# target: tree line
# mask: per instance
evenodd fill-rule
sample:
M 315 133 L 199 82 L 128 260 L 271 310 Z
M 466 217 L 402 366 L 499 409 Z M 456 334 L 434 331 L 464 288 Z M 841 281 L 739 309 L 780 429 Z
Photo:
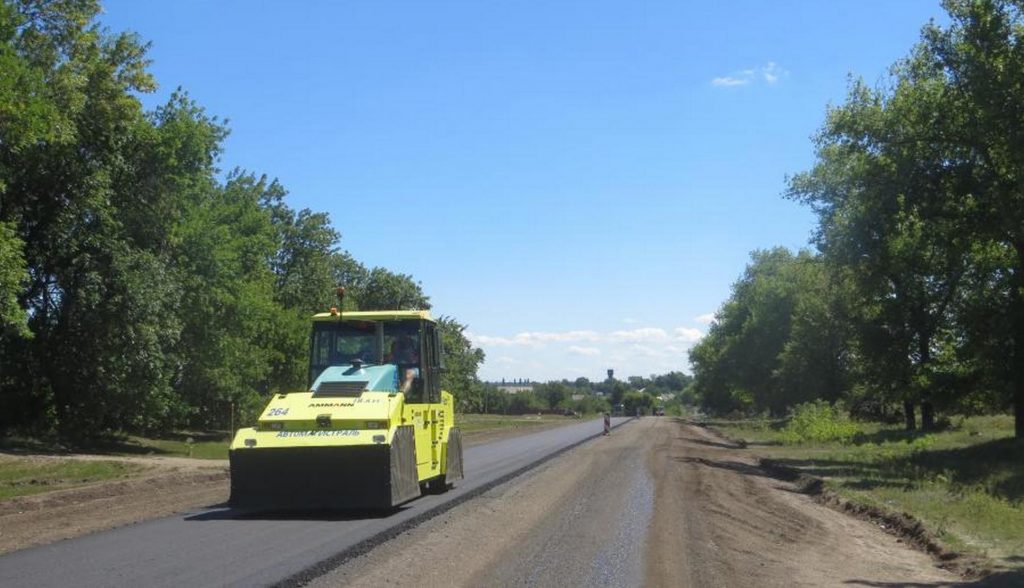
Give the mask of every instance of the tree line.
M 290 208 L 285 187 L 265 175 L 237 169 L 223 175 L 217 167 L 229 128 L 179 89 L 159 108 L 146 112 L 137 96 L 157 88 L 146 55 L 148 45 L 132 32 L 109 33 L 96 21 L 100 8 L 96 0 L 1 0 L 0 5 L 0 433 L 14 430 L 78 440 L 118 431 L 153 432 L 179 427 L 226 428 L 234 411 L 243 421 L 254 417 L 270 394 L 305 387 L 309 316 L 332 306 L 335 285 L 347 285 L 346 309 L 430 309 L 429 298 L 411 276 L 361 264 L 340 247 L 340 235 L 326 213 Z M 448 356 L 447 388 L 458 394 L 474 386 L 483 352 L 472 347 L 455 318 L 441 317 L 440 325 Z
M 1017 437 L 1024 437 L 1024 123 L 1024 3 L 1019 0 L 945 0 L 949 25 L 927 24 L 911 53 L 893 65 L 886 79 L 875 87 L 853 79 L 844 103 L 828 109 L 825 122 L 815 138 L 816 161 L 811 169 L 788 179 L 787 197 L 809 206 L 819 218 L 813 241 L 816 251 L 791 252 L 780 248 L 757 252 L 718 313 L 707 337 L 691 350 L 696 392 L 705 409 L 721 413 L 733 411 L 783 414 L 796 404 L 816 399 L 843 400 L 851 410 L 867 417 L 902 418 L 907 426 L 932 428 L 943 415 L 1014 410 Z
M 647 377 L 631 376 L 625 382 L 612 378 L 594 382 L 585 377 L 579 377 L 574 380 L 563 379 L 533 384 L 530 388 L 513 393 L 505 392 L 492 383 L 477 382 L 457 399 L 459 411 L 473 413 L 508 414 L 549 413 L 572 411 L 578 414 L 590 414 L 611 411 L 617 406 L 629 414 L 635 414 L 637 407 L 649 415 L 654 407 L 677 406 L 694 403 L 694 399 L 688 396 L 693 377 L 681 372 L 675 371 L 664 374 Z M 661 397 L 669 397 L 673 399 L 667 403 L 662 402 Z

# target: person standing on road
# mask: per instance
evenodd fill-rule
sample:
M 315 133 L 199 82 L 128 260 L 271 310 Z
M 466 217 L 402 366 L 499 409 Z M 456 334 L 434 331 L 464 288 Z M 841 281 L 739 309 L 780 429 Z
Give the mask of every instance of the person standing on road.
M 610 413 L 605 411 L 604 416 L 604 435 L 610 435 Z

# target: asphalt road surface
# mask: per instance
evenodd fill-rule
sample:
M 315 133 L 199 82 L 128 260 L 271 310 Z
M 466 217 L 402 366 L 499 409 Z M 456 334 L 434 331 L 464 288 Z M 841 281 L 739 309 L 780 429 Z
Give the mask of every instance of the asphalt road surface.
M 150 521 L 0 556 L 0 587 L 37 586 L 247 586 L 292 583 L 314 577 L 355 552 L 366 549 L 380 541 L 540 462 L 600 433 L 599 419 L 477 446 L 464 450 L 466 478 L 445 494 L 420 497 L 388 516 L 310 513 L 306 515 L 247 515 L 225 508 L 213 508 Z M 613 419 L 613 426 L 621 425 L 628 419 Z

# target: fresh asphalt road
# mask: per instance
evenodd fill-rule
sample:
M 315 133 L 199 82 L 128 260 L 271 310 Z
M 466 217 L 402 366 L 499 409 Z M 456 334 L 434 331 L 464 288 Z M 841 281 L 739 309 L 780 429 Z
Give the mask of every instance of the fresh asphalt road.
M 413 521 L 495 483 L 535 463 L 600 433 L 600 420 L 594 420 L 467 448 L 464 452 L 466 478 L 445 494 L 422 496 L 387 516 L 302 515 L 248 516 L 226 508 L 212 508 L 154 520 L 0 556 L 0 586 L 98 586 L 232 586 L 273 585 L 316 573 L 318 566 L 326 569 L 339 555 Z M 614 427 L 628 419 L 613 419 Z

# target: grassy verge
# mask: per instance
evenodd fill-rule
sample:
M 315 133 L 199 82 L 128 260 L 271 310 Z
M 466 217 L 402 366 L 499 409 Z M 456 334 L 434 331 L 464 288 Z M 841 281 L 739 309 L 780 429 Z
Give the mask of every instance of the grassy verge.
M 579 421 L 573 418 L 557 415 L 520 415 L 460 414 L 455 418 L 459 428 L 465 434 L 471 434 L 486 431 L 509 430 L 534 427 L 553 423 L 566 424 Z
M 48 454 L 84 453 L 117 456 L 155 456 L 188 457 L 200 459 L 228 459 L 229 438 L 226 433 L 214 432 L 204 433 L 192 432 L 171 433 L 156 439 L 137 436 L 123 436 L 100 440 L 78 447 L 68 447 L 54 441 L 12 436 L 0 438 L 0 449 L 18 453 Z
M 120 461 L 83 461 L 54 458 L 37 458 L 3 457 L 0 461 L 0 500 L 80 486 L 100 481 L 125 478 L 135 475 L 146 469 L 145 465 Z
M 799 442 L 779 421 L 708 421 L 710 425 L 733 437 L 745 439 L 751 449 L 764 456 L 824 479 L 828 487 L 846 498 L 865 504 L 907 513 L 919 519 L 951 548 L 989 558 L 998 569 L 1024 568 L 1024 441 L 1013 439 L 1013 422 L 1009 416 L 972 417 L 956 422 L 952 430 L 934 433 L 904 432 L 897 427 L 857 423 L 857 433 L 847 442 Z
M 217 435 L 193 435 L 182 434 L 171 437 L 157 439 L 137 437 L 129 437 L 120 448 L 115 448 L 113 454 L 120 455 L 153 455 L 223 460 L 228 459 L 228 452 L 230 441 L 225 435 L 222 439 Z

